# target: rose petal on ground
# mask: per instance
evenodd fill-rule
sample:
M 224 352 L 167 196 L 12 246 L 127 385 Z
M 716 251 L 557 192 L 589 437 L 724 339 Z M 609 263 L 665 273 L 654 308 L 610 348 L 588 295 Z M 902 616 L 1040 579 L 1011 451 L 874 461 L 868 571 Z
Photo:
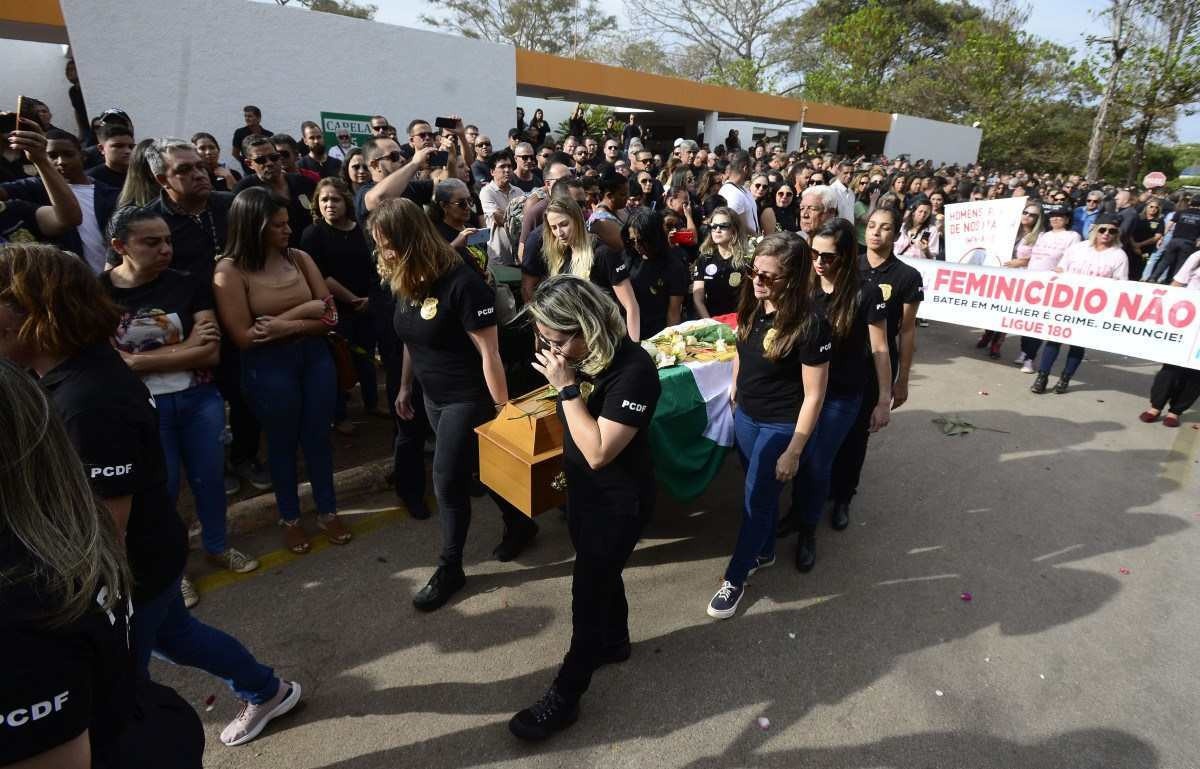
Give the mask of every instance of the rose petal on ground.
M 766 717 L 762 717 L 758 717 L 756 722 L 758 727 L 762 730 L 768 730 L 770 727 L 770 720 Z
M 964 591 L 960 595 L 961 600 L 965 602 L 969 602 L 973 600 L 973 595 L 969 592 Z
M 1129 568 L 1124 567 L 1119 568 L 1119 573 L 1123 575 L 1127 575 L 1131 573 Z

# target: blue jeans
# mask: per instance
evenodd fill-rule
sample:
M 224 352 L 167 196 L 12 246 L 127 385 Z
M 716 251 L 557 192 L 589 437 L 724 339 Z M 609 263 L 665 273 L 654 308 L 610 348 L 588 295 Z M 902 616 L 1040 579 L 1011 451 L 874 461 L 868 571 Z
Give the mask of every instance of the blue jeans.
M 225 421 L 224 403 L 215 384 L 205 384 L 178 392 L 156 396 L 160 438 L 165 455 L 168 491 L 174 514 L 180 488 L 181 464 L 185 469 L 201 526 L 203 548 L 210 554 L 220 554 L 226 550 L 226 499 L 224 491 L 224 450 L 221 439 Z
M 1046 341 L 1044 347 L 1041 360 L 1038 369 L 1039 373 L 1049 374 L 1059 354 L 1062 344 L 1061 342 Z M 1061 375 L 1069 378 L 1074 375 L 1082 361 L 1086 352 L 1086 348 L 1072 345 L 1068 348 L 1067 360 L 1062 371 Z
M 863 398 L 861 394 L 852 397 L 828 398 L 824 401 L 814 433 L 807 442 L 803 456 L 793 483 L 792 514 L 801 516 L 796 519 L 812 526 L 820 521 L 825 501 L 829 495 L 833 463 L 845 439 L 858 417 Z
M 287 522 L 299 519 L 298 478 L 296 460 L 297 450 L 302 447 L 317 512 L 323 515 L 337 513 L 333 477 L 333 461 L 329 430 L 333 417 L 336 389 L 336 374 L 327 343 L 323 337 L 304 337 L 242 350 L 242 388 L 267 437 L 269 470 L 281 518 Z
M 776 479 L 776 463 L 789 444 L 795 431 L 795 422 L 771 423 L 756 421 L 737 408 L 735 412 L 735 443 L 746 473 L 743 518 L 734 551 L 725 573 L 725 579 L 740 587 L 759 556 L 768 559 L 774 555 L 779 499 L 783 484 Z M 810 439 L 800 459 L 801 466 L 807 461 L 812 442 Z
M 138 675 L 145 679 L 150 679 L 148 668 L 152 653 L 157 652 L 159 656 L 175 664 L 198 668 L 224 680 L 240 698 L 253 704 L 265 702 L 277 694 L 280 682 L 271 668 L 263 665 L 237 640 L 221 631 L 198 621 L 185 607 L 180 591 L 180 581 L 176 580 L 159 595 L 135 607 L 131 625 L 131 638 Z
M 348 309 L 344 315 L 339 307 L 339 319 L 338 331 L 347 341 L 351 349 L 351 357 L 358 379 L 364 406 L 368 412 L 374 411 L 378 404 L 378 397 L 375 364 L 375 320 L 372 316 L 373 309 L 363 312 L 355 312 Z M 349 393 L 337 392 L 334 420 L 340 422 L 346 419 Z

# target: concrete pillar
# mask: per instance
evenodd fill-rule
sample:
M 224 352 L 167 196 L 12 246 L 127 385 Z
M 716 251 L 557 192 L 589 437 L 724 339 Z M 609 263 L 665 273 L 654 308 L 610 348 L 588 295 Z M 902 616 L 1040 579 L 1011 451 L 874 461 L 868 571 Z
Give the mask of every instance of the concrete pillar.
M 715 111 L 711 111 L 705 115 L 704 126 L 704 140 L 711 148 L 723 142 L 724 137 L 718 135 L 718 125 L 719 113 Z
M 788 135 L 786 147 L 787 152 L 799 151 L 800 147 L 804 124 L 803 122 L 793 122 L 788 131 Z

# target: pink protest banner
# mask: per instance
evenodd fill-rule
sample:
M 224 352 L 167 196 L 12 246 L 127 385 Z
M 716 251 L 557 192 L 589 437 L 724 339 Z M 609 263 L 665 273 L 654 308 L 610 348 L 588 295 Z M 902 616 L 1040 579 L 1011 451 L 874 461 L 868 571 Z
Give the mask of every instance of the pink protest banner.
M 977 266 L 904 257 L 903 261 L 922 272 L 925 298 L 917 314 L 922 318 L 1076 345 L 1200 370 L 1200 292 L 1178 287 L 1058 273 Z

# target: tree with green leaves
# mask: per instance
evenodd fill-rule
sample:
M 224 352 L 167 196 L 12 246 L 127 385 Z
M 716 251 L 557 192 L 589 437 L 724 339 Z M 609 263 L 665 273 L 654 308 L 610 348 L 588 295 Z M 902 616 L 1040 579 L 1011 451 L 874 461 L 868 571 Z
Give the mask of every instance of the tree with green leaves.
M 615 16 L 604 14 L 596 0 L 431 0 L 432 4 L 445 12 L 440 16 L 421 14 L 421 22 L 470 38 L 488 40 L 540 52 L 575 57 L 596 37 L 615 30 L 617 25 Z
M 297 4 L 312 11 L 329 13 L 367 20 L 372 20 L 378 9 L 374 4 L 361 3 L 351 0 L 297 0 Z M 275 0 L 278 5 L 285 6 L 289 5 L 292 0 Z

